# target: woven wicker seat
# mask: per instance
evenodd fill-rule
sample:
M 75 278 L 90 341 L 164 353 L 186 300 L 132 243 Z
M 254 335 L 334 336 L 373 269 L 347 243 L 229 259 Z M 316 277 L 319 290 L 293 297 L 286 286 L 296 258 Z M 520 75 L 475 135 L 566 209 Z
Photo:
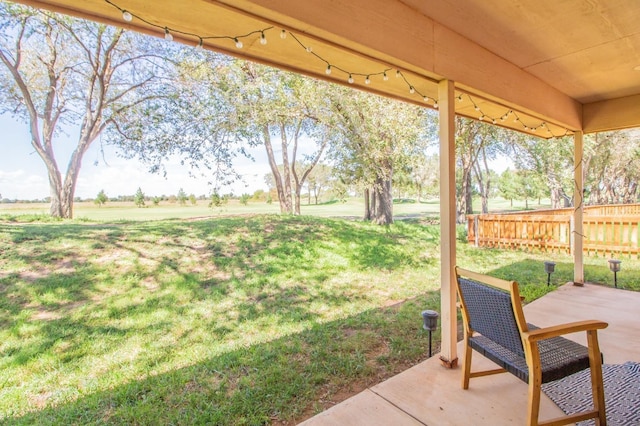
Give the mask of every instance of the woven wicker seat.
M 607 327 L 606 323 L 599 321 L 583 321 L 541 329 L 525 322 L 517 282 L 498 279 L 456 267 L 458 293 L 464 324 L 465 356 L 463 362 L 463 388 L 468 390 L 470 378 L 505 372 L 509 372 L 529 384 L 528 425 L 562 425 L 593 418 L 597 425 L 606 425 L 600 354 L 597 338 L 597 330 Z M 554 381 L 588 368 L 591 372 L 594 409 L 588 411 L 542 422 L 538 420 L 541 388 L 542 383 Z M 472 349 L 477 351 L 497 364 L 501 368 L 485 371 L 471 372 Z M 560 336 L 581 331 L 587 332 L 588 347 L 579 344 Z

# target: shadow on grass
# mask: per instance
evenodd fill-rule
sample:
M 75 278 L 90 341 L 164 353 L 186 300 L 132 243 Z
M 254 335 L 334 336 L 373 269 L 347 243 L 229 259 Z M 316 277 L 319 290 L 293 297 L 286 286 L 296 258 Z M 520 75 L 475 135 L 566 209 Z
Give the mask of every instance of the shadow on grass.
M 315 324 L 305 331 L 263 343 L 259 343 L 210 357 L 194 365 L 151 376 L 104 391 L 82 393 L 75 401 L 44 409 L 19 417 L 6 418 L 4 424 L 215 424 L 268 424 L 275 421 L 293 423 L 327 408 L 334 403 L 334 395 L 360 391 L 426 358 L 427 337 L 421 327 L 421 309 L 437 309 L 440 295 L 435 291 L 393 307 L 373 309 L 336 321 Z M 439 331 L 433 339 L 439 341 Z

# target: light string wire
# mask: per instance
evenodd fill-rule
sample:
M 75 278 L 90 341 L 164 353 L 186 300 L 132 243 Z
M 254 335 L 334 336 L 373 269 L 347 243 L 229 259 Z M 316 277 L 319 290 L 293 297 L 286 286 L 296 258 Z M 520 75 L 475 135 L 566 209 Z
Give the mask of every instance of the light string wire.
M 156 24 L 118 5 L 110 0 L 104 1 L 121 12 L 125 21 L 130 22 L 135 18 L 149 26 L 164 31 L 164 38 L 170 41 L 173 40 L 172 34 L 178 34 L 197 39 L 199 41 L 195 48 L 202 48 L 204 40 L 223 39 L 233 41 L 238 49 L 243 47 L 242 39 L 250 37 L 256 34 L 260 34 L 260 43 L 264 45 L 266 41 L 265 33 L 275 28 L 272 26 L 257 30 L 252 31 L 245 34 L 235 35 L 204 36 L 194 33 L 180 30 L 167 26 Z M 371 82 L 371 77 L 382 76 L 384 81 L 389 80 L 389 74 L 394 68 L 389 67 L 379 71 L 367 73 L 347 70 L 343 67 L 332 63 L 317 53 L 313 51 L 311 45 L 306 45 L 293 33 L 283 29 L 280 34 L 281 38 L 285 39 L 288 34 L 295 40 L 299 46 L 322 62 L 326 65 L 325 73 L 329 75 L 333 70 L 337 70 L 345 74 L 348 83 L 352 85 L 355 81 L 354 77 L 364 77 L 364 83 L 368 86 Z M 396 77 L 402 78 L 406 85 L 410 94 L 414 94 L 419 97 L 426 103 L 431 101 L 434 108 L 438 108 L 438 101 L 422 93 L 415 85 L 410 82 L 401 70 L 396 70 Z
M 290 34 L 292 37 L 301 47 L 324 63 L 327 67 L 325 73 L 329 75 L 332 71 L 334 69 L 338 70 L 348 76 L 347 82 L 352 85 L 355 81 L 354 76 L 365 77 L 365 84 L 370 84 L 372 76 L 378 76 L 382 75 L 385 82 L 389 79 L 388 73 L 394 69 L 390 67 L 381 71 L 369 73 L 356 72 L 350 71 L 331 63 L 320 55 L 313 51 L 312 47 L 301 42 L 299 38 L 293 33 L 282 30 L 282 34 Z M 410 94 L 415 94 L 423 99 L 424 102 L 433 101 L 433 107 L 438 109 L 438 104 L 437 99 L 432 99 L 422 93 L 412 84 L 408 80 L 401 70 L 396 70 L 396 77 L 403 79 L 409 90 Z
M 190 32 L 184 31 L 153 23 L 136 14 L 121 7 L 110 0 L 104 1 L 121 12 L 125 21 L 130 22 L 135 18 L 148 25 L 163 31 L 167 40 L 173 40 L 172 34 L 179 34 L 197 39 L 198 43 L 195 48 L 202 48 L 204 40 L 225 39 L 232 41 L 239 50 L 243 47 L 242 39 L 250 37 L 256 34 L 260 34 L 260 43 L 264 45 L 268 43 L 264 33 L 275 28 L 271 26 L 249 32 L 245 34 L 232 35 L 203 36 Z M 457 100 L 462 103 L 465 95 L 478 113 L 478 119 L 496 124 L 503 122 L 512 117 L 513 121 L 519 123 L 525 132 L 535 133 L 544 128 L 550 137 L 559 138 L 572 134 L 569 130 L 564 128 L 564 134 L 557 134 L 552 131 L 546 121 L 541 120 L 539 124 L 533 126 L 529 120 L 526 124 L 520 115 L 511 108 L 504 106 L 505 113 L 497 117 L 488 114 L 484 112 L 471 94 L 458 91 Z M 351 71 L 330 62 L 312 49 L 311 45 L 305 45 L 293 32 L 282 29 L 279 37 L 285 39 L 289 35 L 296 41 L 299 46 L 319 60 L 326 66 L 325 72 L 328 76 L 333 70 L 337 70 L 348 76 L 347 82 L 352 85 L 355 81 L 354 77 L 365 77 L 364 83 L 368 86 L 371 82 L 371 77 L 382 75 L 385 82 L 389 79 L 388 73 L 392 71 L 392 67 L 385 68 L 381 71 L 367 73 Z M 407 86 L 409 93 L 421 98 L 425 103 L 432 102 L 433 108 L 438 108 L 438 100 L 430 97 L 421 92 L 405 75 L 399 68 L 395 70 L 396 78 L 401 78 Z M 556 127 L 563 127 L 554 125 Z
M 463 102 L 465 94 L 473 106 L 474 110 L 478 112 L 478 120 L 490 122 L 493 124 L 498 124 L 498 122 L 504 122 L 511 118 L 515 122 L 520 124 L 525 131 L 535 133 L 539 130 L 545 129 L 550 136 L 554 138 L 559 138 L 570 135 L 571 133 L 568 129 L 564 128 L 564 134 L 557 134 L 552 131 L 546 121 L 542 121 L 537 125 L 531 125 L 531 122 L 525 123 L 520 115 L 511 108 L 505 107 L 505 113 L 497 117 L 492 116 L 484 112 L 474 98 L 468 93 L 462 93 L 456 96 L 457 102 Z
M 164 31 L 166 40 L 173 40 L 172 34 L 179 34 L 195 38 L 199 41 L 196 47 L 202 47 L 204 40 L 223 39 L 227 39 L 235 43 L 236 47 L 242 48 L 243 46 L 241 39 L 247 38 L 255 34 L 260 34 L 261 42 L 262 44 L 266 44 L 265 32 L 274 28 L 272 26 L 257 30 L 252 31 L 248 33 L 232 36 L 227 35 L 217 36 L 202 36 L 198 34 L 190 32 L 179 30 L 166 26 L 156 24 L 128 10 L 123 8 L 109 0 L 105 0 L 106 3 L 119 10 L 123 15 L 123 19 L 129 23 L 134 18 L 150 26 Z

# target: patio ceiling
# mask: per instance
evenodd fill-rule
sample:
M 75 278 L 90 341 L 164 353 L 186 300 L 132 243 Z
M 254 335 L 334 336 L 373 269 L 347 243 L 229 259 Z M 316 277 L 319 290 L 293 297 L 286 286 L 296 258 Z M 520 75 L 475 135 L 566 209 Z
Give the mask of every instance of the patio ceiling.
M 203 37 L 203 47 L 433 108 L 438 95 L 438 80 L 449 79 L 455 81 L 455 113 L 544 137 L 560 136 L 575 130 L 590 132 L 640 126 L 640 7 L 638 0 L 497 0 L 490 2 L 479 0 L 178 0 L 21 0 L 22 3 L 128 28 L 162 37 L 166 27 L 177 41 L 196 46 Z M 134 15 L 130 22 L 123 20 L 123 9 Z M 268 44 L 260 43 L 262 31 Z M 237 48 L 235 38 L 242 42 L 242 48 Z M 350 73 L 354 83 L 348 82 Z

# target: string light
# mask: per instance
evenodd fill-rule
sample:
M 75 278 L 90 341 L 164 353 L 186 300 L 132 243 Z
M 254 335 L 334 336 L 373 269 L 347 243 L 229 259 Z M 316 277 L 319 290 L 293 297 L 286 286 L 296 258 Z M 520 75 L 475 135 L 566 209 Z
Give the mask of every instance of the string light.
M 536 127 L 529 124 L 523 123 L 522 118 L 514 111 L 508 108 L 503 115 L 494 117 L 486 114 L 470 94 L 464 93 L 456 97 L 459 102 L 463 102 L 463 96 L 466 96 L 473 106 L 475 111 L 479 111 L 478 120 L 481 121 L 490 121 L 496 125 L 498 117 L 503 122 L 509 118 L 509 116 L 513 115 L 513 122 L 521 125 L 524 131 L 535 133 L 539 130 L 545 129 L 550 137 L 564 137 L 571 133 L 566 127 L 563 134 L 554 134 L 545 121 L 540 122 Z M 433 108 L 437 108 L 436 103 Z
M 202 49 L 206 40 L 221 39 L 227 39 L 234 43 L 236 48 L 241 49 L 245 46 L 242 39 L 253 36 L 255 34 L 259 34 L 259 41 L 262 46 L 267 44 L 266 32 L 274 27 L 269 27 L 244 34 L 231 36 L 227 35 L 221 36 L 204 36 L 175 29 L 170 27 L 158 25 L 143 18 L 120 7 L 110 0 L 104 1 L 121 12 L 125 21 L 129 22 L 135 18 L 152 27 L 158 28 L 163 30 L 165 39 L 169 40 L 173 40 L 174 34 L 178 34 L 196 39 L 195 49 Z M 371 85 L 371 77 L 378 75 L 382 75 L 383 82 L 389 79 L 388 73 L 392 68 L 387 68 L 379 72 L 373 73 L 362 73 L 350 71 L 330 63 L 325 59 L 314 52 L 311 46 L 307 46 L 300 41 L 294 34 L 284 29 L 280 29 L 280 39 L 286 39 L 290 34 L 297 43 L 309 53 L 313 55 L 326 64 L 325 74 L 330 75 L 335 68 L 347 75 L 349 84 L 353 84 L 355 80 L 354 76 L 364 76 L 364 84 Z M 414 85 L 410 83 L 401 71 L 397 68 L 396 73 L 396 78 L 402 78 L 407 85 L 411 94 L 416 94 L 422 98 L 426 104 L 431 99 L 418 91 Z M 434 98 L 434 108 L 437 108 L 437 102 Z
M 156 24 L 118 6 L 110 0 L 105 0 L 105 2 L 122 12 L 122 19 L 127 22 L 131 22 L 134 18 L 150 26 L 164 31 L 164 38 L 169 41 L 174 40 L 174 33 L 197 39 L 196 49 L 202 49 L 205 40 L 222 39 L 227 39 L 233 42 L 238 50 L 244 47 L 242 39 L 259 34 L 259 41 L 262 46 L 267 44 L 266 32 L 274 27 L 269 27 L 253 31 L 246 34 L 231 36 L 227 35 L 219 36 L 203 36 Z M 282 29 L 279 37 L 284 40 L 289 35 L 303 48 L 318 59 L 326 64 L 325 74 L 330 75 L 334 68 L 347 75 L 349 85 L 354 83 L 354 76 L 363 76 L 365 85 L 370 85 L 372 76 L 382 75 L 382 81 L 388 81 L 390 68 L 374 73 L 360 73 L 347 70 L 329 62 L 313 51 L 312 47 L 304 44 L 292 33 Z M 543 121 L 538 126 L 533 126 L 523 123 L 517 113 L 510 109 L 498 118 L 502 121 L 506 121 L 512 114 L 515 123 L 519 123 L 525 131 L 535 132 L 539 129 L 546 129 L 549 135 L 553 137 L 561 137 L 571 133 L 566 128 L 563 135 L 554 135 L 547 123 Z M 479 121 L 489 120 L 495 124 L 497 119 L 484 113 L 468 92 L 456 96 L 457 102 L 463 102 L 463 95 L 466 95 L 473 105 L 475 111 L 479 112 Z M 426 104 L 431 100 L 427 95 L 420 92 L 405 76 L 400 69 L 396 69 L 396 78 L 402 78 L 407 85 L 410 94 L 418 94 Z M 433 108 L 437 109 L 439 105 L 436 99 L 433 99 Z
M 196 48 L 202 48 L 205 40 L 221 39 L 225 39 L 229 40 L 235 44 L 238 49 L 243 47 L 242 39 L 254 36 L 256 34 L 260 34 L 260 44 L 267 44 L 266 31 L 273 29 L 273 27 L 268 27 L 245 34 L 230 36 L 226 35 L 222 36 L 203 36 L 194 33 L 183 31 L 173 28 L 167 26 L 163 26 L 152 22 L 128 10 L 122 8 L 110 0 L 103 0 L 108 4 L 115 8 L 121 12 L 123 20 L 130 23 L 134 18 L 142 22 L 151 27 L 153 27 L 163 31 L 165 40 L 173 41 L 175 33 L 192 38 L 197 40 Z M 282 29 L 281 38 L 286 38 L 286 31 Z

